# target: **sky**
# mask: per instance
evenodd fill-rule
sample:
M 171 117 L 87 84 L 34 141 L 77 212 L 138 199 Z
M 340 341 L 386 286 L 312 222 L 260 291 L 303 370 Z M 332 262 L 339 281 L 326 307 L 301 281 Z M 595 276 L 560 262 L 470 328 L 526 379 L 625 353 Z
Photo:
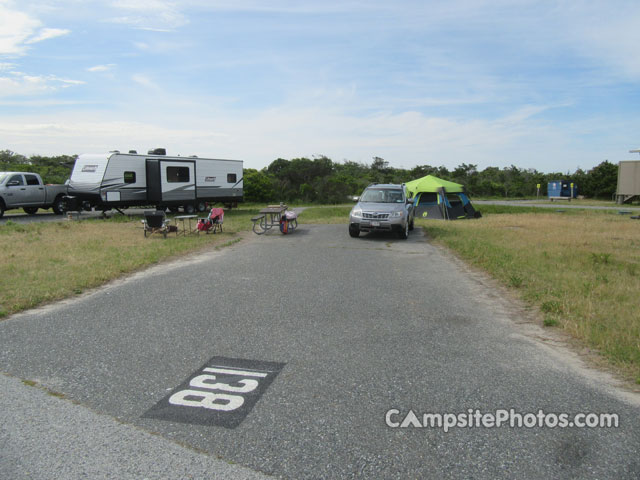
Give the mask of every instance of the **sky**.
M 370 164 L 374 157 L 382 157 L 393 167 L 477 165 L 480 170 L 490 166 L 532 168 L 545 172 L 567 172 L 592 168 L 605 160 L 615 162 L 638 158 L 628 150 L 640 148 L 640 5 L 639 1 L 415 0 L 297 0 L 0 0 L 0 148 L 29 156 L 91 153 L 166 148 L 168 154 L 244 160 L 245 168 L 263 168 L 277 158 L 326 156 L 337 162 L 346 160 Z

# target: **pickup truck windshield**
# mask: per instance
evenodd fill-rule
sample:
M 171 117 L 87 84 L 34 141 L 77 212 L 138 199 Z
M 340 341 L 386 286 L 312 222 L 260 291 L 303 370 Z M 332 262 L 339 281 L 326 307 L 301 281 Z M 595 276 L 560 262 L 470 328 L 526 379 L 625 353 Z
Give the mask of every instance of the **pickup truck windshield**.
M 392 189 L 367 189 L 363 194 L 360 201 L 362 202 L 381 203 L 403 203 L 403 195 L 402 190 Z
M 7 176 L 7 174 L 1 173 L 0 174 L 0 183 L 2 183 Z

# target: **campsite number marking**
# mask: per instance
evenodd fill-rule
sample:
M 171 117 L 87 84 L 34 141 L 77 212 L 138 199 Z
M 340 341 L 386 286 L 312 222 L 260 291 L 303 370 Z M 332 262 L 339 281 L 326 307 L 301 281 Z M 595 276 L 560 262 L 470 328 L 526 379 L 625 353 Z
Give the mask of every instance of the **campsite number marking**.
M 242 378 L 233 382 L 239 385 L 231 385 L 230 383 L 216 382 L 217 377 L 210 373 L 216 373 L 241 377 L 258 377 L 263 378 L 267 376 L 269 372 L 245 371 L 238 371 L 220 368 L 203 368 L 205 373 L 192 378 L 189 383 L 190 388 L 176 392 L 168 400 L 170 404 L 191 407 L 200 407 L 214 410 L 227 411 L 235 410 L 244 404 L 244 397 L 236 393 L 250 393 L 259 386 L 258 380 Z M 235 395 L 218 392 L 235 392 Z
M 251 410 L 257 401 L 284 366 L 282 363 L 256 361 L 218 357 L 214 357 L 166 397 L 144 414 L 144 417 L 155 418 L 186 423 L 223 426 L 229 428 L 233 428 L 240 424 Z

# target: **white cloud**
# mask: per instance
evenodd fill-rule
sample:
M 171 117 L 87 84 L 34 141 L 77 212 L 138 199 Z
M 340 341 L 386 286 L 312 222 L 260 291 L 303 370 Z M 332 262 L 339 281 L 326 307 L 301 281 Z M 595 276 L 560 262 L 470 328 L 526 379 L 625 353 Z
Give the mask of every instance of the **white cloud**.
M 98 65 L 91 67 L 87 68 L 87 71 L 94 73 L 105 72 L 112 70 L 116 65 L 114 64 L 107 64 L 103 65 Z
M 136 83 L 146 88 L 149 88 L 155 90 L 160 90 L 160 87 L 148 77 L 142 74 L 135 74 L 132 76 L 132 80 Z
M 0 55 L 20 55 L 24 52 L 25 48 L 24 44 L 34 33 L 39 28 L 41 24 L 39 20 L 32 18 L 26 14 L 8 7 L 5 1 L 0 4 Z
M 28 45 L 69 34 L 70 30 L 55 28 L 42 28 L 42 23 L 39 19 L 34 18 L 23 12 L 10 8 L 11 3 L 3 0 L 0 4 L 0 55 L 19 56 L 25 54 Z
M 40 95 L 53 92 L 62 89 L 83 84 L 83 81 L 62 78 L 52 75 L 42 76 L 44 75 L 28 75 L 22 72 L 10 71 L 10 76 L 4 77 L 0 77 L 0 98 L 6 97 L 25 96 Z
M 112 7 L 124 14 L 122 15 L 113 17 L 107 20 L 113 23 L 125 24 L 138 29 L 156 31 L 172 31 L 189 23 L 187 17 L 180 12 L 176 3 L 164 0 L 117 0 L 112 2 Z
M 67 35 L 71 32 L 67 29 L 49 28 L 43 28 L 34 36 L 25 41 L 26 44 L 31 44 L 54 38 Z
M 480 167 L 517 165 L 545 171 L 557 171 L 559 158 L 571 165 L 589 167 L 601 163 L 603 153 L 588 146 L 571 144 L 576 132 L 537 122 L 518 111 L 495 120 L 461 119 L 430 117 L 418 112 L 391 113 L 381 112 L 364 117 L 357 117 L 335 109 L 315 108 L 280 108 L 240 115 L 221 111 L 203 113 L 168 105 L 162 105 L 145 115 L 119 112 L 120 121 L 114 116 L 92 112 L 93 122 L 86 122 L 86 113 L 70 113 L 47 117 L 17 118 L 0 117 L 0 138 L 11 139 L 10 149 L 26 154 L 35 151 L 48 154 L 101 152 L 113 149 L 142 151 L 161 146 L 173 154 L 245 159 L 245 167 L 262 168 L 278 157 L 289 158 L 326 154 L 336 162 L 345 159 L 370 163 L 373 156 L 382 156 L 394 166 L 410 167 L 419 164 L 443 165 L 452 168 L 464 162 L 476 164 Z

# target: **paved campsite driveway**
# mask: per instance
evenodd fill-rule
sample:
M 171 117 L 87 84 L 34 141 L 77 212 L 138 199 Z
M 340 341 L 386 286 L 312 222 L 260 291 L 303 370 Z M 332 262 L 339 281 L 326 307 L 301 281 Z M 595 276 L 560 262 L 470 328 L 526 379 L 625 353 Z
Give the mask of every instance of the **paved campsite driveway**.
M 112 417 L 140 433 L 155 432 L 157 436 L 210 454 L 210 458 L 284 478 L 594 478 L 637 479 L 640 475 L 640 410 L 638 398 L 617 393 L 593 376 L 584 376 L 569 357 L 531 338 L 516 311 L 461 266 L 428 243 L 418 230 L 405 242 L 384 235 L 350 239 L 344 226 L 302 226 L 291 236 L 263 235 L 187 264 L 158 267 L 66 305 L 17 316 L 0 323 L 0 370 L 18 378 L 33 380 L 66 397 L 55 402 L 78 402 L 83 410 L 104 420 Z M 411 408 L 415 413 L 466 413 L 470 408 L 487 412 L 513 408 L 520 412 L 611 412 L 620 415 L 619 429 L 535 428 L 454 428 L 447 433 L 435 428 L 389 428 L 384 415 L 393 408 L 401 412 L 390 419 L 399 422 Z M 13 436 L 0 426 L 0 477 L 12 476 L 33 459 L 7 447 Z M 138 460 L 138 445 L 123 434 L 119 461 L 113 463 L 114 477 L 156 477 L 142 465 L 136 476 L 120 469 Z M 40 389 L 20 385 L 22 395 L 38 410 Z M 188 405 L 212 403 L 229 408 L 227 412 Z M 35 420 L 23 419 L 24 434 L 38 428 Z M 202 477 L 200 468 L 180 474 Z M 66 462 L 89 461 L 70 454 Z M 197 397 L 187 395 L 189 390 L 209 392 Z M 220 382 L 216 396 L 212 396 L 211 383 Z M 62 451 L 69 436 L 59 435 Z M 91 436 L 91 425 L 86 425 L 85 435 Z

